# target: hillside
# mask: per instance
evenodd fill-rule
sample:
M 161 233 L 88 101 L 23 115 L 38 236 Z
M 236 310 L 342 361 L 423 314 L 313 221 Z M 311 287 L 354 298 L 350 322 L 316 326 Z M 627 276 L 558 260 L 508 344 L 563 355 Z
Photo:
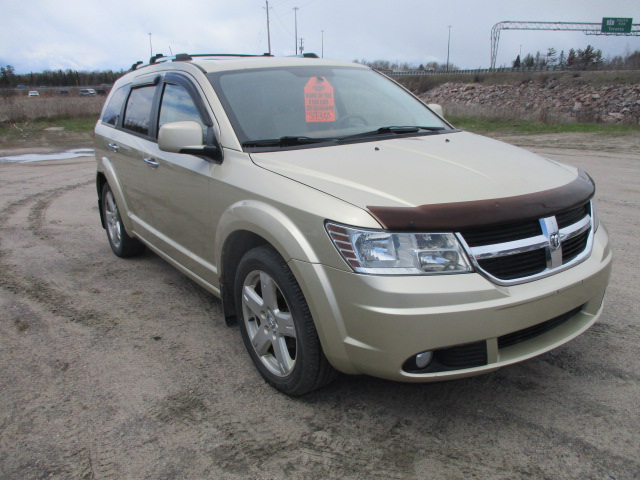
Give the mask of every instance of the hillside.
M 620 72 L 597 72 L 567 73 L 547 75 L 520 75 L 516 74 L 461 76 L 450 75 L 443 79 L 430 78 L 424 79 L 400 79 L 403 84 L 416 93 L 427 103 L 438 103 L 444 106 L 446 115 L 467 116 L 495 116 L 503 118 L 516 118 L 547 122 L 566 121 L 631 124 L 637 126 L 640 122 L 640 72 L 636 71 Z

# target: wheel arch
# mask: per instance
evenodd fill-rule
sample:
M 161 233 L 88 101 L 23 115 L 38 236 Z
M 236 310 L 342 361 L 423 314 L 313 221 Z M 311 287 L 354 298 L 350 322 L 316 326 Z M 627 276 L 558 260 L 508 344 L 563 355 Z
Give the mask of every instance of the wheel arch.
M 106 177 L 101 171 L 96 174 L 96 185 L 98 200 L 98 206 L 100 217 L 101 224 L 103 229 L 106 229 L 104 214 L 102 206 L 102 191 L 105 184 L 108 183 Z
M 222 299 L 225 318 L 228 325 L 234 324 L 236 313 L 233 290 L 237 268 L 242 257 L 250 250 L 261 245 L 268 245 L 275 249 L 287 263 L 293 258 L 314 263 L 318 262 L 317 256 L 306 237 L 293 220 L 284 213 L 273 206 L 259 201 L 242 201 L 230 206 L 221 217 L 216 235 L 216 244 L 221 246 L 216 253 L 216 264 L 220 266 L 219 274 L 220 294 Z
M 96 184 L 101 221 L 103 228 L 105 228 L 105 219 L 103 218 L 102 203 L 102 190 L 105 183 L 108 183 L 118 205 L 121 215 L 121 219 L 124 226 L 128 233 L 131 233 L 132 225 L 128 215 L 129 209 L 126 200 L 112 164 L 106 157 L 98 158 L 98 164 L 99 168 L 96 174 Z

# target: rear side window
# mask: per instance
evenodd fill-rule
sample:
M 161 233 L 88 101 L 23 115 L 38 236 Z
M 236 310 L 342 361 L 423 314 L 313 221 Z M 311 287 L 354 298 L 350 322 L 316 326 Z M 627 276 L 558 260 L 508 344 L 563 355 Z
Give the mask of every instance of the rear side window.
M 150 127 L 152 109 L 156 86 L 154 84 L 133 89 L 128 99 L 124 116 L 123 126 L 124 128 L 143 135 L 148 136 Z
M 108 103 L 103 115 L 102 122 L 112 125 L 116 126 L 122 111 L 123 104 L 129 89 L 124 87 L 117 90 L 111 98 Z M 62 90 L 60 93 L 62 94 Z

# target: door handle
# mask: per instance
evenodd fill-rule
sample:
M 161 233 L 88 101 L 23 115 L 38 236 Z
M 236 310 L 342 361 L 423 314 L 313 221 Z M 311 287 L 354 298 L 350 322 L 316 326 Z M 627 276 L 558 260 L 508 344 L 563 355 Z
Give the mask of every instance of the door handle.
M 144 162 L 148 165 L 153 168 L 157 168 L 159 165 L 159 163 L 154 160 L 156 159 L 150 158 L 144 158 Z
M 118 152 L 120 148 L 117 144 L 113 143 L 108 143 L 108 147 L 114 152 Z

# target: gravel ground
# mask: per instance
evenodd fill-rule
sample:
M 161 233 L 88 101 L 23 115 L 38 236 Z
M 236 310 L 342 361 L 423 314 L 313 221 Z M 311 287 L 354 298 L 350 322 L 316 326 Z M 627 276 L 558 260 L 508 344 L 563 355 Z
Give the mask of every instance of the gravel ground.
M 95 166 L 93 158 L 31 163 L 0 163 L 0 479 L 368 479 L 640 479 L 640 386 L 638 289 L 640 266 L 640 136 L 549 135 L 505 138 L 551 158 L 584 168 L 596 179 L 599 215 L 611 234 L 615 257 L 613 277 L 600 321 L 585 334 L 553 352 L 488 375 L 438 384 L 399 384 L 366 377 L 342 376 L 328 388 L 301 398 L 287 398 L 266 385 L 252 366 L 237 329 L 225 327 L 219 301 L 152 253 L 128 261 L 117 258 L 111 252 L 100 224 L 93 178 Z

